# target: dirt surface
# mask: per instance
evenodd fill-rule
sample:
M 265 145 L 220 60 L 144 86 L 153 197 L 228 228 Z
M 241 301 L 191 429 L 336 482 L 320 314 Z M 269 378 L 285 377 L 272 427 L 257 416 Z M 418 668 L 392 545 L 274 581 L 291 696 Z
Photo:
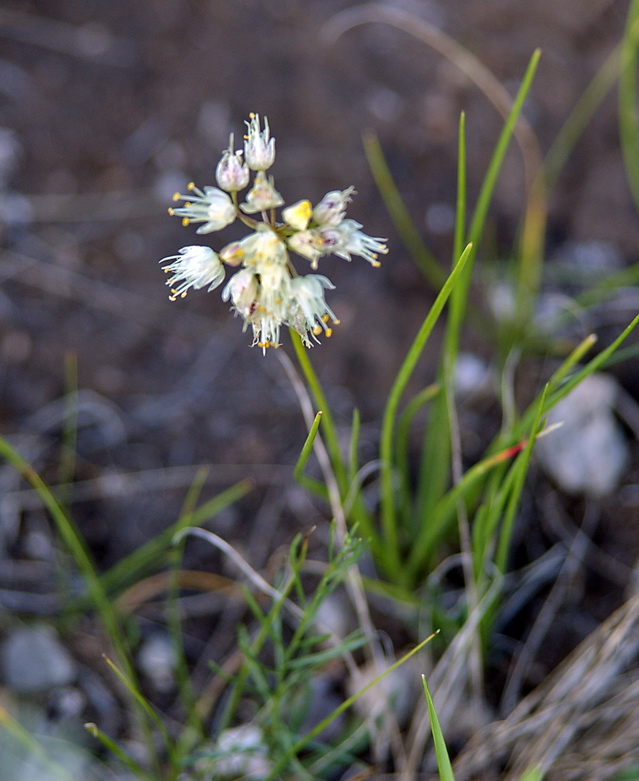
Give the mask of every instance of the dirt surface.
M 362 147 L 362 130 L 376 131 L 397 184 L 429 246 L 447 263 L 451 250 L 459 111 L 467 112 L 469 191 L 475 197 L 502 122 L 497 111 L 464 73 L 424 43 L 386 24 L 364 24 L 328 42 L 326 24 L 354 4 L 337 0 L 213 0 L 5 1 L 0 10 L 0 171 L 2 231 L 0 310 L 0 428 L 49 482 L 57 483 L 62 473 L 64 397 L 77 362 L 78 413 L 75 518 L 100 566 L 109 566 L 175 520 L 199 464 L 211 464 L 202 497 L 207 498 L 247 475 L 256 479 L 255 493 L 218 517 L 214 530 L 238 545 L 258 570 L 295 531 L 326 520 L 322 511 L 291 485 L 290 475 L 305 435 L 304 422 L 276 351 L 263 357 L 217 294 L 196 293 L 171 304 L 157 260 L 194 241 L 193 233 L 165 214 L 172 195 L 189 181 L 213 185 L 214 167 L 232 131 L 239 135 L 250 110 L 268 116 L 277 144 L 276 181 L 287 202 L 309 197 L 314 203 L 328 190 L 354 185 L 358 192 L 350 211 L 371 236 L 389 236 L 391 251 L 378 271 L 361 260 L 325 259 L 323 269 L 337 286 L 329 302 L 343 323 L 312 355 L 341 423 L 348 425 L 353 403 L 363 411 L 364 458 L 374 457 L 379 413 L 394 374 L 433 295 L 395 234 L 368 169 Z M 414 14 L 469 49 L 513 95 L 535 47 L 543 50 L 540 66 L 525 114 L 546 153 L 579 97 L 621 38 L 628 3 L 611 0 L 518 1 L 408 0 L 388 5 Z M 579 246 L 602 246 L 613 267 L 638 261 L 639 223 L 625 180 L 618 140 L 616 97 L 611 93 L 596 113 L 568 161 L 551 197 L 546 255 L 550 263 Z M 55 609 L 55 557 L 47 518 L 12 470 L 2 468 L 1 562 L 6 608 L 18 614 L 49 614 Z M 604 563 L 589 572 L 566 608 L 568 630 L 531 673 L 530 686 L 621 600 L 639 551 L 635 493 L 631 487 L 604 503 L 594 534 Z M 525 176 L 517 147 L 508 155 L 491 212 L 491 239 L 480 250 L 480 264 L 494 275 L 516 236 L 524 202 Z M 529 495 L 524 516 L 531 525 L 526 555 L 538 554 L 564 533 L 543 525 L 542 500 Z M 629 323 L 638 302 L 631 296 L 593 322 L 605 340 Z M 631 405 L 639 387 L 636 361 L 619 370 Z M 580 499 L 558 498 L 564 516 L 578 526 L 585 511 Z M 194 545 L 193 563 L 211 569 L 224 566 L 213 554 Z M 480 436 L 500 423 L 472 414 Z M 419 370 L 419 381 L 431 379 L 435 367 L 427 359 Z M 622 577 L 611 576 L 610 561 L 623 559 Z M 639 480 L 637 460 L 630 465 L 625 483 Z

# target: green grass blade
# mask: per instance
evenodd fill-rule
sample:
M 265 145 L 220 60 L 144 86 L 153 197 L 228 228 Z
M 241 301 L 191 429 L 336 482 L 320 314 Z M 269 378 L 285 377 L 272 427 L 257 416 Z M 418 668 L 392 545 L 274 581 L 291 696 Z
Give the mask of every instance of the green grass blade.
M 517 454 L 527 445 L 526 441 L 493 453 L 474 465 L 466 471 L 460 481 L 451 488 L 439 502 L 427 524 L 424 524 L 420 533 L 415 539 L 411 548 L 406 568 L 406 577 L 413 583 L 418 577 L 419 572 L 432 555 L 443 535 L 447 533 L 451 521 L 459 501 L 476 497 L 472 492 L 475 487 L 480 485 L 489 472 Z
M 434 383 L 421 390 L 407 405 L 400 415 L 397 425 L 395 461 L 397 465 L 399 499 L 398 504 L 401 516 L 401 523 L 403 528 L 411 528 L 411 497 L 409 481 L 410 472 L 409 465 L 409 443 L 410 431 L 415 417 L 420 410 L 434 399 L 441 392 L 441 384 Z
M 619 74 L 621 47 L 617 47 L 608 57 L 579 99 L 573 108 L 569 116 L 556 136 L 544 160 L 544 176 L 547 192 L 551 193 L 566 162 L 597 109 L 613 86 Z
M 5 439 L 0 436 L 0 454 L 31 486 L 35 490 L 54 522 L 58 533 L 73 559 L 86 584 L 88 595 L 107 633 L 119 661 L 132 676 L 132 667 L 126 645 L 121 632 L 119 620 L 114 607 L 107 596 L 89 553 L 77 528 L 70 517 L 65 513 L 49 488 L 39 475 Z
M 372 131 L 364 134 L 363 139 L 364 149 L 371 172 L 388 212 L 400 238 L 415 263 L 422 273 L 424 277 L 434 289 L 438 290 L 445 281 L 446 275 L 433 254 L 426 246 L 415 225 L 396 186 L 386 162 L 377 136 Z
M 461 112 L 459 121 L 458 140 L 457 190 L 456 207 L 455 230 L 453 252 L 453 261 L 460 256 L 463 248 L 466 229 L 467 187 L 466 158 L 465 123 L 465 113 Z
M 471 221 L 467 241 L 473 245 L 473 252 L 451 301 L 451 316 L 450 327 L 452 332 L 448 337 L 448 350 L 455 346 L 455 357 L 459 332 L 465 309 L 474 258 L 484 231 L 489 206 L 492 198 L 499 173 L 517 121 L 530 90 L 540 57 L 540 51 L 536 49 L 531 58 L 519 89 L 496 145 L 485 176 Z
M 520 777 L 519 781 L 543 781 L 545 773 L 540 769 L 542 768 L 534 767 L 525 771 L 523 775 Z M 632 777 L 628 777 L 627 781 L 633 781 Z M 634 777 L 635 781 L 639 778 L 639 774 Z M 621 777 L 616 781 L 622 781 Z
M 388 668 L 382 673 L 356 693 L 340 704 L 335 710 L 292 746 L 289 751 L 279 758 L 264 781 L 275 781 L 280 775 L 291 759 L 298 754 L 321 733 L 342 713 L 352 706 L 363 694 L 421 650 L 436 635 L 430 635 Z
M 95 738 L 111 753 L 120 760 L 120 762 L 137 776 L 144 781 L 155 781 L 154 777 L 147 773 L 137 761 L 121 749 L 119 745 L 99 729 L 100 728 L 93 722 L 84 724 L 85 729 Z
M 436 755 L 440 781 L 455 781 L 454 775 L 440 723 L 436 713 L 435 707 L 426 682 L 426 677 L 422 675 L 423 686 L 426 698 Z
M 174 768 L 175 766 L 175 749 L 171 738 L 165 725 L 135 684 L 110 658 L 105 655 L 104 658 L 107 665 L 121 682 L 141 709 L 146 715 L 149 721 L 155 726 L 162 737 L 169 761 Z
M 625 340 L 639 323 L 639 315 L 637 315 L 618 337 L 604 350 L 592 359 L 580 370 L 576 372 L 562 383 L 563 373 L 553 375 L 548 384 L 549 389 L 545 407 L 541 414 L 545 414 L 562 399 L 566 397 L 577 385 L 604 365 L 610 359 Z M 521 437 L 523 431 L 529 428 L 537 412 L 534 401 L 524 414 L 513 432 L 515 438 Z
M 448 408 L 447 398 L 449 397 L 442 355 L 437 382 L 443 387 L 443 393 L 435 402 L 426 426 L 421 453 L 415 510 L 412 514 L 413 521 L 412 526 L 419 528 L 419 519 L 428 517 L 432 509 L 446 490 L 450 477 L 450 452 Z M 462 111 L 460 117 L 458 135 L 457 191 L 453 262 L 461 254 L 466 231 L 467 187 L 465 126 L 465 115 Z M 457 351 L 456 341 L 459 331 L 459 323 L 454 329 L 449 325 L 446 332 L 444 355 L 448 356 L 447 365 L 453 366 Z
M 0 725 L 11 735 L 13 739 L 27 750 L 31 758 L 35 759 L 54 777 L 62 781 L 77 781 L 65 768 L 49 756 L 45 750 L 29 731 L 22 726 L 19 722 L 10 715 L 6 709 L 0 706 Z
M 331 461 L 334 473 L 342 494 L 347 490 L 347 484 L 346 469 L 341 454 L 337 432 L 331 410 L 318 377 L 315 372 L 308 355 L 308 349 L 304 347 L 300 335 L 289 328 L 293 346 L 298 362 L 316 405 L 316 408 L 322 411 L 323 415 L 322 433 Z
M 619 89 L 619 122 L 622 153 L 625 165 L 627 179 L 635 204 L 639 210 L 639 123 L 637 115 L 637 67 L 639 43 L 639 0 L 634 0 L 630 3 L 624 36 L 621 46 L 621 63 Z
M 323 414 L 321 409 L 316 415 L 297 462 L 294 471 L 294 479 L 298 484 L 328 502 L 328 491 L 325 485 L 321 482 L 304 474 L 304 469 L 313 450 L 313 446 Z
M 509 552 L 514 522 L 525 480 L 529 467 L 533 449 L 541 424 L 541 417 L 546 401 L 548 386 L 546 386 L 538 403 L 538 410 L 528 438 L 528 443 L 511 468 L 513 475 L 513 484 L 505 514 L 501 525 L 495 558 L 495 564 L 498 571 L 505 573 L 507 557 Z
M 382 529 L 384 537 L 384 544 L 377 552 L 388 570 L 401 578 L 399 547 L 399 539 L 396 514 L 394 482 L 394 466 L 393 457 L 395 450 L 394 435 L 399 405 L 403 394 L 435 324 L 464 269 L 466 263 L 471 253 L 472 247 L 468 244 L 432 306 L 410 348 L 401 366 L 391 389 L 383 415 L 380 446 L 381 478 Z
M 349 448 L 348 471 L 348 481 L 350 485 L 355 481 L 359 470 L 359 444 L 361 424 L 359 409 L 355 408 L 353 410 Z
M 167 610 L 167 623 L 176 661 L 175 668 L 177 688 L 179 698 L 186 715 L 186 723 L 180 737 L 180 750 L 191 743 L 191 741 L 204 738 L 205 733 L 204 726 L 197 709 L 197 700 L 191 683 L 184 642 L 180 612 L 180 597 L 179 574 L 182 564 L 185 541 L 183 536 L 172 548 L 169 553 L 169 576 Z M 176 536 L 185 528 L 193 526 L 196 505 L 207 478 L 208 469 L 202 467 L 196 475 L 185 499 L 183 507 L 177 522 Z

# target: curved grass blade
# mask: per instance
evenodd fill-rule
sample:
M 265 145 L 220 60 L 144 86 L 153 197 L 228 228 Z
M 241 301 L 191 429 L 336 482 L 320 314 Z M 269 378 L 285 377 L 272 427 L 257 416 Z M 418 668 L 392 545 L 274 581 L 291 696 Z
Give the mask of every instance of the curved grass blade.
M 396 186 L 383 154 L 377 135 L 372 132 L 368 132 L 363 135 L 364 149 L 371 172 L 391 219 L 400 238 L 416 265 L 420 270 L 424 277 L 434 289 L 438 290 L 445 281 L 446 275 L 433 254 L 425 244 Z

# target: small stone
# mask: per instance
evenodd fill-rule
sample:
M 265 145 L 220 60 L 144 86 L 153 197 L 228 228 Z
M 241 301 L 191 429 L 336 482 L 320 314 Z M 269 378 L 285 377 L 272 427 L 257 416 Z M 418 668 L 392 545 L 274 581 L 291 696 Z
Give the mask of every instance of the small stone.
M 564 399 L 551 410 L 547 418 L 548 424 L 561 423 L 561 427 L 540 439 L 535 448 L 537 458 L 542 467 L 558 486 L 570 494 L 600 497 L 612 491 L 617 485 L 628 462 L 628 447 L 622 431 L 613 414 L 613 408 L 618 392 L 616 382 L 611 376 L 595 374 L 586 378 Z
M 36 693 L 46 691 L 53 687 L 65 686 L 73 682 L 76 676 L 76 665 L 72 658 L 60 642 L 55 632 L 49 626 L 34 626 L 15 629 L 6 640 L 2 648 L 2 663 L 4 679 L 8 687 L 19 693 Z
M 460 353 L 455 366 L 454 377 L 454 385 L 456 394 L 460 397 L 465 398 L 471 395 L 482 395 L 490 391 L 492 384 L 492 375 L 490 369 L 482 359 L 475 355 L 468 353 Z
M 142 645 L 138 654 L 138 663 L 142 672 L 148 677 L 157 691 L 166 692 L 171 690 L 175 684 L 174 673 L 176 663 L 175 650 L 169 637 L 160 633 L 155 633 L 148 637 Z

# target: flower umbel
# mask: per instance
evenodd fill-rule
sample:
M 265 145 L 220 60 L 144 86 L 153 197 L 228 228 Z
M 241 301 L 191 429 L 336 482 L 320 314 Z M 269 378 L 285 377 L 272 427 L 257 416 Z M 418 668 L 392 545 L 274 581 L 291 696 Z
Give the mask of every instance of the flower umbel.
M 273 177 L 265 174 L 275 161 L 275 139 L 271 138 L 268 120 L 264 118 L 262 127 L 259 115 L 251 113 L 243 150 L 234 151 L 233 134 L 216 167 L 215 177 L 218 187 L 206 186 L 201 189 L 189 183 L 187 196 L 176 193 L 173 201 L 184 201 L 181 206 L 169 208 L 169 213 L 181 217 L 184 226 L 201 222 L 196 233 L 205 234 L 221 230 L 237 220 L 251 231 L 245 237 L 227 244 L 217 253 L 205 246 L 185 246 L 175 255 L 164 258 L 172 300 L 185 296 L 189 290 L 208 286 L 209 291 L 220 285 L 225 276 L 225 265 L 235 272 L 223 288 L 222 297 L 244 321 L 243 331 L 252 328 L 254 344 L 263 349 L 279 346 L 281 326 L 287 326 L 298 333 L 307 347 L 319 342 L 319 335 L 330 337 L 339 320 L 325 301 L 325 292 L 335 287 L 327 277 L 317 274 L 299 274 L 292 263 L 290 250 L 309 261 L 312 269 L 317 269 L 321 258 L 331 253 L 349 261 L 353 254 L 379 267 L 378 255 L 387 253 L 386 240 L 365 235 L 359 222 L 346 218 L 346 208 L 355 192 L 352 187 L 328 192 L 314 207 L 305 198 L 283 209 L 280 221 L 275 212 L 285 201 L 275 187 Z M 239 204 L 239 192 L 248 187 L 243 203 Z

